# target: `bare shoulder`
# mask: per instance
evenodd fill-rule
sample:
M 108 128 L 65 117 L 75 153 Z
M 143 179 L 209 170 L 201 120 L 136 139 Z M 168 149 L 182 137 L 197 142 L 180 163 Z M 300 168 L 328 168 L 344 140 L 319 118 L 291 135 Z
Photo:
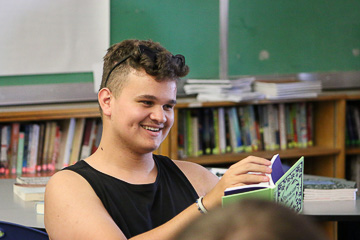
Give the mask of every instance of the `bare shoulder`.
M 69 170 L 64 170 L 54 174 L 46 186 L 45 199 L 45 216 L 44 218 L 47 231 L 52 239 L 71 239 L 77 236 L 81 239 L 104 239 L 104 235 L 100 236 L 96 231 L 98 225 L 107 230 L 108 239 L 112 239 L 116 236 L 118 239 L 122 239 L 123 235 L 103 206 L 100 200 L 95 193 L 88 182 L 78 174 Z
M 174 162 L 181 170 L 189 180 L 194 187 L 198 194 L 199 195 L 204 195 L 212 189 L 216 184 L 219 181 L 218 177 L 211 173 L 209 170 L 202 166 L 198 164 L 186 161 L 177 160 L 173 160 Z

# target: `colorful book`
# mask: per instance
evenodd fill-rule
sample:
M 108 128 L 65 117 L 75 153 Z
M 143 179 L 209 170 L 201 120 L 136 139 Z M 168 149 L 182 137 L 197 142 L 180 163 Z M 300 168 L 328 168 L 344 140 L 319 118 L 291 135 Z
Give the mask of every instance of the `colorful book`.
M 38 124 L 32 124 L 30 134 L 28 146 L 28 151 L 27 172 L 30 173 L 35 173 L 36 171 L 37 162 L 39 145 L 40 129 L 40 125 Z
M 281 150 L 285 150 L 287 147 L 286 128 L 285 111 L 285 105 L 284 103 L 280 103 L 279 106 L 279 128 L 280 144 L 280 148 Z
M 225 115 L 225 111 L 223 107 L 219 107 L 221 108 L 218 108 L 218 124 L 219 142 L 219 152 L 222 153 L 226 153 L 226 128 Z
M 18 145 L 17 161 L 16 166 L 16 173 L 17 175 L 21 175 L 23 170 L 22 168 L 23 166 L 24 147 L 24 132 L 19 132 Z
M 8 157 L 9 159 L 9 148 L 10 142 L 11 130 L 9 125 L 5 125 L 1 127 L 1 143 L 0 162 L 0 175 L 5 175 L 8 170 L 8 166 L 9 162 Z
M 71 149 L 74 137 L 76 120 L 74 119 L 76 118 L 71 118 L 69 119 L 68 119 L 63 122 L 61 130 L 62 132 L 60 144 L 60 149 L 58 157 L 56 160 L 56 164 L 55 166 L 57 170 L 59 170 L 69 165 L 70 161 L 70 159 Z
M 231 107 L 227 109 L 227 111 L 229 119 L 230 132 L 232 149 L 234 153 L 244 152 L 244 148 L 241 135 L 242 134 L 240 130 L 240 125 L 238 116 L 237 111 L 235 107 Z
M 222 199 L 222 204 L 226 205 L 232 202 L 247 198 L 260 198 L 281 203 L 293 209 L 298 212 L 301 212 L 303 207 L 303 186 L 304 164 L 304 157 L 302 157 L 287 171 L 285 173 L 278 153 L 272 157 L 271 162 L 272 173 L 268 175 L 271 181 L 264 183 L 254 184 L 237 187 L 227 188 Z
M 72 145 L 70 158 L 70 162 L 69 164 L 71 165 L 75 163 L 79 160 L 80 154 L 81 146 L 83 135 L 84 130 L 85 126 L 85 118 L 77 118 L 76 121 L 74 137 Z

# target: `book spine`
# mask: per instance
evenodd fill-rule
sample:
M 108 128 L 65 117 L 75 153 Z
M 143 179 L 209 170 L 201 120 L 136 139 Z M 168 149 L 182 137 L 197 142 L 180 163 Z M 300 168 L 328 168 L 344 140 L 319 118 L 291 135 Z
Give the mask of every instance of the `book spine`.
M 198 111 L 193 110 L 192 112 L 191 110 L 191 121 L 192 137 L 192 141 L 193 145 L 192 149 L 191 156 L 199 156 L 199 150 L 200 152 L 199 143 L 200 140 L 199 135 L 199 128 Z
M 212 154 L 211 137 L 211 124 L 210 115 L 211 113 L 209 108 L 205 108 L 203 109 L 204 117 L 204 126 L 203 135 L 204 133 L 203 141 L 203 145 L 204 149 L 203 150 L 206 155 Z
M 263 110 L 264 106 L 262 105 L 258 105 L 255 112 L 256 114 L 256 120 L 258 124 L 258 132 L 259 146 L 259 150 L 265 150 L 264 135 L 264 121 Z
M 66 167 L 69 165 L 70 161 L 70 157 L 72 144 L 74 139 L 75 128 L 76 122 L 75 118 L 71 118 L 70 121 L 68 135 L 66 136 L 64 152 L 64 156 L 62 160 L 62 167 Z
M 186 130 L 185 111 L 187 110 L 180 109 L 178 112 L 178 137 L 177 141 L 178 145 L 178 155 L 180 159 L 182 159 L 186 157 L 185 150 L 185 134 Z
M 299 104 L 299 117 L 300 139 L 299 147 L 302 148 L 306 148 L 307 146 L 308 141 L 307 136 L 307 119 L 306 114 L 307 116 L 306 109 L 306 103 L 304 102 L 300 103 Z
M 232 140 L 231 134 L 232 136 L 231 129 L 231 125 L 228 112 L 228 109 L 225 109 L 225 125 L 226 141 L 226 152 L 229 153 L 233 151 L 232 146 Z
M 40 126 L 37 124 L 32 124 L 31 127 L 31 135 L 29 143 L 29 150 L 27 168 L 27 172 L 30 173 L 34 173 L 36 172 L 36 168 L 38 153 L 39 142 Z
M 11 153 L 9 170 L 10 174 L 16 174 L 17 168 L 18 149 L 19 136 L 20 128 L 20 124 L 18 123 L 12 123 L 11 128 Z
M 220 153 L 226 153 L 226 128 L 225 123 L 226 125 L 225 118 L 225 111 L 223 107 L 219 107 L 221 108 L 218 108 L 218 119 L 219 139 L 219 143 Z
M 44 148 L 45 142 L 45 123 L 39 123 L 40 128 L 39 133 L 39 137 L 38 152 L 36 164 L 36 172 L 40 172 L 42 171 L 43 157 Z
M 248 121 L 248 117 L 246 113 L 246 108 L 242 106 L 241 106 L 237 108 L 238 119 L 240 131 L 241 131 L 241 141 L 243 146 L 243 150 L 246 152 L 251 152 L 251 142 L 249 134 Z
M 16 173 L 17 175 L 21 175 L 23 171 L 23 165 L 24 147 L 24 140 L 25 136 L 24 132 L 19 132 L 18 144 L 17 161 L 17 165 L 16 163 L 17 168 L 16 169 Z
M 258 131 L 258 127 L 257 122 L 255 117 L 255 113 L 254 106 L 252 105 L 248 105 L 247 108 L 249 115 L 249 122 L 251 141 L 251 145 L 252 151 L 258 151 L 259 147 L 259 140 L 258 135 L 259 137 Z
M 188 110 L 186 112 L 186 122 L 187 128 L 186 126 L 187 131 L 186 136 L 187 136 L 186 140 L 187 144 L 187 156 L 192 156 L 193 151 L 192 134 L 193 136 L 191 125 L 191 112 L 192 111 Z
M 51 156 L 50 154 L 49 161 L 50 161 L 48 164 L 48 170 L 53 171 L 57 170 L 56 169 L 56 163 L 58 160 L 59 155 L 60 151 L 61 138 L 63 133 L 62 132 L 59 125 L 55 122 L 54 127 L 54 132 L 55 132 L 52 144 L 52 149 L 50 152 Z
M 357 133 L 356 146 L 359 147 L 360 145 L 360 107 L 356 106 L 353 107 L 354 122 L 355 130 Z
M 80 159 L 84 159 L 88 157 L 89 156 L 91 151 L 90 144 L 90 139 L 92 128 L 93 123 L 93 119 L 86 119 L 85 128 L 85 129 L 82 146 L 81 148 Z
M 287 144 L 286 127 L 285 110 L 285 105 L 284 103 L 280 103 L 279 106 L 279 125 L 280 143 L 280 149 L 283 150 L 287 149 Z
M 264 105 L 262 108 L 263 126 L 263 134 L 264 144 L 264 148 L 266 151 L 271 149 L 271 135 L 269 123 L 269 105 Z
M 242 142 L 242 139 L 240 129 L 239 121 L 235 106 L 230 108 L 228 110 L 229 117 L 230 123 L 231 134 L 232 140 L 232 144 L 233 152 L 236 153 L 242 152 L 244 149 Z
M 78 118 L 77 120 L 76 118 L 76 123 L 74 137 L 72 146 L 71 151 L 70 161 L 70 165 L 72 165 L 78 161 L 80 156 L 80 152 L 82 140 L 84 132 L 85 124 L 85 118 Z
M 23 156 L 23 160 L 22 173 L 27 173 L 27 167 L 29 155 L 29 143 L 31 140 L 31 134 L 32 128 L 30 124 L 26 124 L 25 126 L 24 124 L 24 141 Z
M 291 104 L 290 107 L 291 124 L 292 132 L 292 144 L 291 142 L 292 148 L 297 147 L 298 141 L 297 123 L 297 116 L 296 118 L 297 112 L 297 105 L 295 104 Z
M 285 112 L 286 130 L 286 136 L 287 148 L 289 149 L 293 148 L 293 130 L 292 126 L 291 111 L 291 105 L 289 104 L 285 104 Z
M 1 127 L 1 143 L 0 162 L 0 175 L 5 175 L 8 173 L 9 159 L 10 155 L 9 154 L 9 149 L 11 133 L 11 129 L 9 125 L 5 125 Z
M 306 114 L 307 120 L 306 125 L 307 123 L 307 139 L 308 141 L 307 145 L 308 147 L 312 147 L 314 145 L 313 134 L 314 129 L 313 116 L 313 103 L 310 102 L 306 104 L 306 109 L 307 113 Z
M 212 149 L 213 154 L 220 154 L 220 140 L 219 119 L 218 120 L 219 115 L 218 110 L 219 109 L 215 108 L 213 110 L 213 123 L 214 141 L 214 146 L 213 151 Z

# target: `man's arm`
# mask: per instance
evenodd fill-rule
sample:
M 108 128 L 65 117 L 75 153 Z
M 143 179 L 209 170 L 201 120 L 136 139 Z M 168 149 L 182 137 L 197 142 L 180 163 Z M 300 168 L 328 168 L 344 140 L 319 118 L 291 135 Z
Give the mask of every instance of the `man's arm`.
M 51 178 L 47 185 L 45 195 L 45 226 L 51 240 L 74 239 L 126 239 L 121 231 L 112 219 L 87 181 L 79 175 L 71 171 L 60 171 Z
M 232 165 L 226 172 L 220 180 L 207 169 L 199 165 L 190 162 L 182 161 L 174 161 L 184 173 L 190 181 L 198 193 L 199 196 L 204 196 L 203 203 L 208 210 L 220 204 L 221 204 L 221 199 L 226 188 L 269 181 L 269 178 L 264 175 L 254 174 L 247 174 L 250 172 L 271 173 L 271 169 L 269 167 L 271 163 L 269 160 L 252 156 L 250 156 Z

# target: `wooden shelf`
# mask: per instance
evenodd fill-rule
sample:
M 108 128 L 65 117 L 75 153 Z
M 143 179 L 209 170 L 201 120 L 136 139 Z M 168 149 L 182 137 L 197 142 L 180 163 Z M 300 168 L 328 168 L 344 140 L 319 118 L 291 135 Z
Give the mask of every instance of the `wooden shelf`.
M 358 148 L 360 147 L 356 148 L 352 147 L 354 148 L 347 148 L 346 150 L 346 154 L 349 155 L 360 155 L 360 148 Z
M 247 157 L 252 155 L 269 159 L 275 154 L 279 153 L 282 159 L 290 159 L 299 158 L 300 156 L 309 157 L 331 156 L 335 156 L 340 153 L 340 149 L 333 148 L 319 147 L 312 147 L 308 148 L 299 148 L 286 150 L 270 151 L 261 151 L 246 153 L 236 153 L 216 155 L 205 155 L 198 157 L 191 157 L 183 159 L 182 160 L 196 163 L 204 165 L 217 164 L 221 164 L 234 163 Z
M 88 118 L 95 117 L 100 117 L 99 108 L 97 102 L 88 102 L 84 103 L 74 103 L 56 104 L 38 105 L 22 106 L 18 106 L 0 107 L 0 122 L 32 121 L 45 120 L 49 120 L 75 118 L 80 118 L 84 117 Z

